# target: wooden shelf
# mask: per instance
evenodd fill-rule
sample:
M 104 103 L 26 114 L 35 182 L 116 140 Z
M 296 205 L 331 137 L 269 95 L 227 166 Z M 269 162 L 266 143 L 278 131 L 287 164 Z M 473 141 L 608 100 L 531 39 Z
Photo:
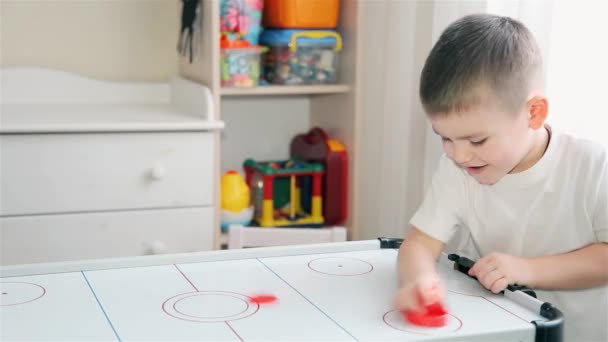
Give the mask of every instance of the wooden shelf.
M 350 86 L 338 84 L 339 85 L 313 85 L 291 86 L 262 86 L 250 88 L 221 88 L 221 96 L 257 96 L 288 95 L 302 95 L 325 94 L 348 93 L 350 90 Z

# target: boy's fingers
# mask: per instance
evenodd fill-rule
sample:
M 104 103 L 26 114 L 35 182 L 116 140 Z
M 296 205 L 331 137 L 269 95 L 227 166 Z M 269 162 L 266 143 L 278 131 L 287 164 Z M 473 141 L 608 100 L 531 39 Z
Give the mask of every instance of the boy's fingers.
M 483 278 L 488 274 L 496 269 L 497 269 L 496 264 L 493 260 L 487 259 L 480 259 L 473 267 L 474 270 L 472 275 L 478 277 L 476 278 L 481 279 Z
M 479 282 L 481 282 L 483 286 L 487 288 L 487 289 L 491 289 L 495 282 L 500 279 L 503 278 L 503 274 L 497 269 L 495 269 L 483 275 L 483 277 L 478 278 Z
M 432 298 L 433 296 L 426 291 L 420 291 L 418 294 L 418 306 L 421 308 L 425 307 L 431 303 L 432 302 Z
M 395 298 L 395 305 L 398 309 L 403 310 L 412 310 L 417 311 L 421 310 L 421 306 L 418 302 L 417 295 L 417 291 L 413 288 L 406 288 L 399 290 Z
M 468 273 L 469 275 L 474 276 L 478 276 L 480 268 L 482 268 L 485 264 L 488 258 L 482 257 L 474 263 L 473 267 L 471 267 Z
M 419 300 L 421 307 L 425 307 L 437 303 L 442 303 L 444 294 L 443 293 L 443 288 L 439 282 L 436 281 L 431 284 L 424 284 L 427 286 L 422 286 L 418 288 L 418 294 Z
M 508 280 L 505 278 L 500 278 L 493 283 L 489 289 L 494 293 L 497 294 L 506 289 L 509 284 Z

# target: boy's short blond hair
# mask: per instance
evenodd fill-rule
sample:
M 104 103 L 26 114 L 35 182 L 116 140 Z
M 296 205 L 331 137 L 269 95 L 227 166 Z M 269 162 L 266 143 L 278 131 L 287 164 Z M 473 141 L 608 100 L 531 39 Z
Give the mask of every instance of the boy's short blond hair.
M 508 111 L 518 112 L 522 108 L 531 89 L 542 82 L 542 59 L 539 47 L 530 31 L 520 22 L 511 18 L 485 14 L 464 16 L 446 28 L 428 56 L 421 74 L 420 91 L 421 100 L 427 114 L 432 116 L 464 111 L 489 99 L 496 100 Z

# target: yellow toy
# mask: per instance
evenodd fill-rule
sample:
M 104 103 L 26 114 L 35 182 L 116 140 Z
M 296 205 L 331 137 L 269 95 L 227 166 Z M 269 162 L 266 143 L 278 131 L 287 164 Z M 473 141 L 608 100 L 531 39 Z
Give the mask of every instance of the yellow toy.
M 253 215 L 253 208 L 250 203 L 251 201 L 249 188 L 242 176 L 234 170 L 230 170 L 223 175 L 221 179 L 221 224 L 222 230 L 226 230 L 231 224 L 236 224 L 247 225 L 251 222 Z

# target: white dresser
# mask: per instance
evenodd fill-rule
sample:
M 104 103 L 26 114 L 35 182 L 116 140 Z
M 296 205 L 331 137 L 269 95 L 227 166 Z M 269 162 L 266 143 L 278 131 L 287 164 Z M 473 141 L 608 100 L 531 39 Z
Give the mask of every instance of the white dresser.
M 0 265 L 195 251 L 212 249 L 216 226 L 215 180 L 218 171 L 216 139 L 224 124 L 213 117 L 213 105 L 210 91 L 200 84 L 177 78 L 168 83 L 130 83 L 97 81 L 64 72 L 40 69 L 13 68 L 1 70 L 0 156 Z

